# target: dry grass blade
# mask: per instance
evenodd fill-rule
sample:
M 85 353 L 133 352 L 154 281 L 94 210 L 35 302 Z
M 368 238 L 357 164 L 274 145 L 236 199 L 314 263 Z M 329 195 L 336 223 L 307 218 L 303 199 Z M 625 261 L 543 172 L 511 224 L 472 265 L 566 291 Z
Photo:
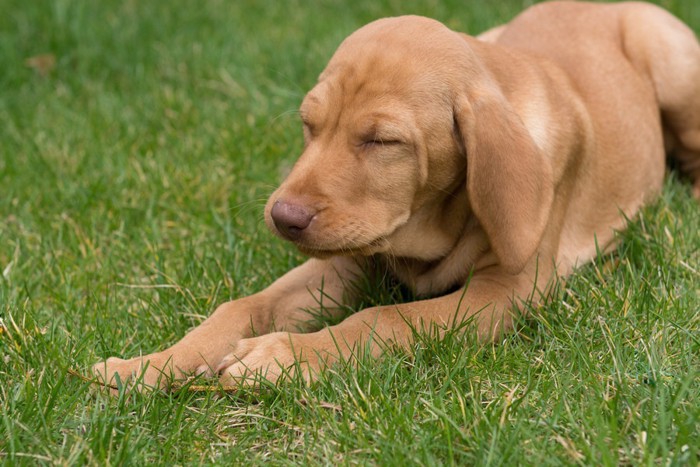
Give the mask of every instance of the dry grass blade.
M 189 384 L 186 382 L 173 382 L 168 388 L 169 392 L 174 392 L 185 391 L 195 393 L 200 392 L 204 393 L 208 392 L 229 393 L 234 393 L 239 390 L 239 386 L 205 385 L 199 385 Z M 115 390 L 119 389 L 117 385 L 109 384 L 94 377 L 87 377 L 74 369 L 70 368 L 66 370 L 68 374 L 81 380 L 105 388 Z

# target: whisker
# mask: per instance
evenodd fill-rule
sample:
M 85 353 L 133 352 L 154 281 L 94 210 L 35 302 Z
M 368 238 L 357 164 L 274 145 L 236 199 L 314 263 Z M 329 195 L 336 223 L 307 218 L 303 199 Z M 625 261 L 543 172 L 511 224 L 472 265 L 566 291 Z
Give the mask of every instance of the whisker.
M 284 111 L 271 119 L 270 118 L 270 123 L 274 123 L 278 120 L 284 117 L 291 116 L 289 115 L 294 115 L 298 116 L 300 112 L 299 111 L 298 109 L 290 109 L 285 111 Z

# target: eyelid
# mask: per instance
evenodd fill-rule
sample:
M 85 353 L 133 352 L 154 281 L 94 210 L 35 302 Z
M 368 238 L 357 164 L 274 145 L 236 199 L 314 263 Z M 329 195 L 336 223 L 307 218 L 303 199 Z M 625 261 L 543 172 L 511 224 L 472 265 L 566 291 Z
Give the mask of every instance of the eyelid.
M 363 146 L 388 146 L 399 145 L 404 143 L 404 141 L 394 137 L 390 137 L 384 138 L 376 136 L 364 138 L 361 144 Z
M 405 144 L 407 140 L 405 133 L 400 127 L 401 126 L 392 123 L 382 124 L 374 123 L 368 127 L 364 127 L 363 131 L 358 132 L 358 139 L 361 146 L 374 145 L 390 146 L 395 145 Z
M 303 118 L 302 119 L 303 128 L 304 132 L 309 132 L 309 135 L 314 136 L 316 133 L 315 128 L 312 123 L 307 120 Z

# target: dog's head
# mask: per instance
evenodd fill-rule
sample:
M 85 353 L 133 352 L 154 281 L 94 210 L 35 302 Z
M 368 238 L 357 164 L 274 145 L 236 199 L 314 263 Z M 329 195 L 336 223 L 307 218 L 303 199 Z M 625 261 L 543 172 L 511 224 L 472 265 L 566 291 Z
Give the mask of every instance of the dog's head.
M 266 222 L 274 232 L 296 244 L 304 253 L 320 256 L 385 253 L 433 262 L 449 252 L 472 215 L 480 222 L 500 263 L 510 271 L 518 271 L 535 251 L 544 229 L 552 200 L 551 171 L 541 157 L 535 144 L 485 64 L 472 50 L 477 43 L 450 30 L 436 21 L 411 16 L 378 20 L 358 30 L 341 44 L 314 88 L 307 94 L 299 110 L 304 125 L 305 149 L 288 177 L 269 199 L 265 212 Z

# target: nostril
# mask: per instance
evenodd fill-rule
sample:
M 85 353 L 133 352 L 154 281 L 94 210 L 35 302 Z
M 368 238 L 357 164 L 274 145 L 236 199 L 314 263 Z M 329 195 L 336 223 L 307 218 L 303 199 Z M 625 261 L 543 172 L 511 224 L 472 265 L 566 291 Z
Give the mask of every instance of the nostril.
M 271 210 L 270 214 L 274 224 L 278 231 L 285 237 L 293 240 L 298 239 L 301 235 L 303 230 L 307 228 L 311 222 L 315 212 L 304 206 L 293 204 L 278 200 L 274 204 Z
M 287 231 L 290 235 L 291 234 L 296 237 L 298 237 L 303 229 L 295 226 L 289 226 L 287 227 Z

